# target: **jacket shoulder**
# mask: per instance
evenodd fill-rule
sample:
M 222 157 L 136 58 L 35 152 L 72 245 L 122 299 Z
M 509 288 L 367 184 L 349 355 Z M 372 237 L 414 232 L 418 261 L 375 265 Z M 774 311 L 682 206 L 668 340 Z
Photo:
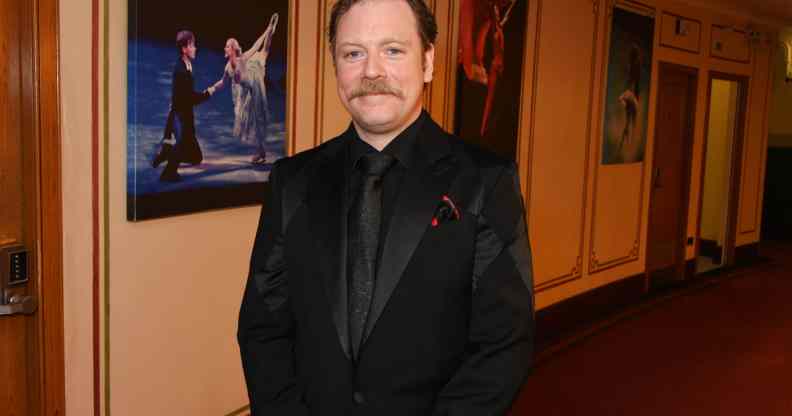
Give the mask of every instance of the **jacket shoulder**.
M 343 148 L 341 137 L 339 136 L 313 148 L 299 152 L 294 155 L 285 157 L 276 161 L 272 170 L 278 169 L 278 175 L 284 182 L 288 182 L 292 179 L 300 176 L 318 163 L 335 154 Z
M 516 172 L 516 165 L 513 161 L 484 148 L 453 135 L 449 135 L 453 144 L 455 152 L 463 165 L 470 169 L 474 169 L 485 183 L 496 179 L 503 174 L 511 171 Z

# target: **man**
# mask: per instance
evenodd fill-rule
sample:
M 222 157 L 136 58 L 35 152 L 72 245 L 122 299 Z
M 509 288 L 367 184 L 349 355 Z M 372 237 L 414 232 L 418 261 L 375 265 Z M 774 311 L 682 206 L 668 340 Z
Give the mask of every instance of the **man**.
M 422 0 L 339 0 L 332 9 L 329 34 L 340 98 L 353 120 L 346 132 L 321 146 L 277 162 L 270 177 L 270 195 L 263 208 L 252 256 L 250 273 L 240 312 L 238 337 L 253 415 L 374 415 L 378 416 L 505 415 L 530 367 L 533 338 L 533 309 L 530 254 L 515 166 L 443 132 L 420 107 L 424 84 L 432 80 L 436 23 Z
M 164 161 L 168 162 L 160 177 L 160 181 L 169 182 L 176 182 L 181 180 L 178 169 L 180 163 L 198 164 L 202 161 L 203 157 L 195 132 L 193 107 L 209 99 L 213 92 L 213 87 L 201 92 L 194 91 L 194 81 L 192 69 L 192 64 L 195 59 L 197 50 L 195 43 L 195 37 L 192 32 L 184 30 L 177 33 L 177 46 L 179 50 L 179 58 L 174 67 L 172 81 L 171 109 L 167 121 L 162 147 L 152 162 L 152 166 L 156 168 Z

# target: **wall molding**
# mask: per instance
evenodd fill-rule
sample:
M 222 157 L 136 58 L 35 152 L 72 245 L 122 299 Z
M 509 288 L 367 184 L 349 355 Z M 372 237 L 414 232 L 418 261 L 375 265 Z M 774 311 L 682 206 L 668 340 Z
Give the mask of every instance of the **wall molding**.
M 644 159 L 641 163 L 640 187 L 638 194 L 638 209 L 635 235 L 632 245 L 627 253 L 610 259 L 599 259 L 596 249 L 598 186 L 599 172 L 602 166 L 600 162 L 602 146 L 601 146 L 603 122 L 604 103 L 606 94 L 607 74 L 609 64 L 609 50 L 612 27 L 613 8 L 618 6 L 633 10 L 637 8 L 643 9 L 645 14 L 655 17 L 655 9 L 642 3 L 615 1 L 611 0 L 607 12 L 607 20 L 604 46 L 601 52 L 603 61 L 601 76 L 602 84 L 600 90 L 600 101 L 601 105 L 597 122 L 597 129 L 598 145 L 595 153 L 596 159 L 596 167 L 594 171 L 594 191 L 593 189 L 589 261 L 589 274 L 593 275 L 618 266 L 638 261 L 640 252 L 640 238 L 643 225 L 644 201 L 647 150 L 644 151 Z M 653 44 L 652 79 L 656 79 L 657 73 L 655 54 L 658 48 L 659 38 L 658 32 L 660 27 L 655 19 Z M 649 114 L 652 115 L 653 101 L 656 97 L 656 87 L 650 91 L 649 100 Z M 647 124 L 646 147 L 648 150 L 650 129 Z M 652 120 L 647 117 L 647 123 Z
M 581 204 L 580 219 L 580 228 L 578 252 L 575 262 L 570 268 L 568 273 L 554 277 L 535 286 L 535 291 L 538 293 L 581 278 L 583 274 L 583 258 L 586 229 L 586 218 L 588 202 L 588 192 L 592 135 L 594 98 L 595 94 L 596 68 L 599 38 L 599 0 L 592 0 L 593 29 L 591 62 L 589 74 L 588 103 L 588 113 L 585 138 Z M 538 85 L 540 59 L 542 18 L 542 1 L 538 0 L 536 35 L 533 72 L 534 78 L 534 86 Z M 527 161 L 530 166 L 532 161 L 535 129 L 536 122 L 532 120 L 529 136 L 529 151 Z M 532 117 L 536 108 L 537 88 L 534 87 L 531 101 Z M 529 188 L 526 192 L 526 205 L 530 205 L 531 197 Z

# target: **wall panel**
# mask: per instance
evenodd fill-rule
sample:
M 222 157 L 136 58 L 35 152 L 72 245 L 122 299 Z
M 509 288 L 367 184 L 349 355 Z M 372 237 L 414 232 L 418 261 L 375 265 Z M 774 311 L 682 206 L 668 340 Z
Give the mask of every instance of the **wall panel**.
M 559 0 L 551 2 L 539 1 L 538 36 L 538 52 L 536 66 L 537 79 L 531 147 L 530 210 L 530 229 L 535 259 L 535 283 L 539 290 L 550 285 L 555 285 L 581 276 L 588 173 L 588 155 L 591 136 L 594 62 L 597 39 L 597 16 L 591 0 Z
M 771 74 L 772 52 L 769 44 L 757 42 L 754 45 L 754 70 L 749 91 L 747 117 L 743 153 L 737 233 L 737 244 L 748 243 L 758 240 L 761 217 L 761 205 L 763 192 L 765 159 L 767 146 L 769 102 L 772 79 Z

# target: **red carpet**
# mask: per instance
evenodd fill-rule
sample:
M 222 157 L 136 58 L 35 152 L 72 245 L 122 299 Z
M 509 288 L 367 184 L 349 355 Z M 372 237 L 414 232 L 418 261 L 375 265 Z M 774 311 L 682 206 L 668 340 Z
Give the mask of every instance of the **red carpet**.
M 710 277 L 704 277 L 694 284 L 635 312 L 586 338 L 548 357 L 540 359 L 513 408 L 512 416 L 591 415 L 731 415 L 792 416 L 792 244 L 763 245 L 760 252 L 771 261 Z

